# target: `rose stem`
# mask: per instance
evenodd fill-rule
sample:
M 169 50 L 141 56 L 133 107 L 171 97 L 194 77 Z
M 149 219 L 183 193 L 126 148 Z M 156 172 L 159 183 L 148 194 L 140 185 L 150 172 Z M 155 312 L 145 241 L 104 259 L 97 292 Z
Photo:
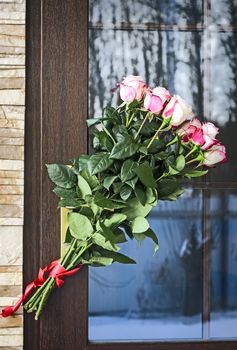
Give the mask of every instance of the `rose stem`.
M 147 113 L 140 126 L 135 136 L 135 140 L 136 140 L 145 123 L 149 116 L 149 113 Z

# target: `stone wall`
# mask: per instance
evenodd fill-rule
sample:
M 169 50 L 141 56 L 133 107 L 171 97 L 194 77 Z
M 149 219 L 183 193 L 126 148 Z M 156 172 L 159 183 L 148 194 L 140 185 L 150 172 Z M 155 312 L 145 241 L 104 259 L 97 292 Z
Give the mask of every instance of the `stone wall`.
M 25 82 L 25 0 L 0 0 L 0 308 L 7 305 L 12 305 L 22 293 L 22 236 L 23 214 L 23 171 L 24 165 L 23 161 L 24 153 L 24 112 L 25 96 L 24 92 Z M 23 340 L 22 315 L 22 308 L 14 317 L 4 318 L 0 317 L 0 350 L 5 350 L 22 349 Z

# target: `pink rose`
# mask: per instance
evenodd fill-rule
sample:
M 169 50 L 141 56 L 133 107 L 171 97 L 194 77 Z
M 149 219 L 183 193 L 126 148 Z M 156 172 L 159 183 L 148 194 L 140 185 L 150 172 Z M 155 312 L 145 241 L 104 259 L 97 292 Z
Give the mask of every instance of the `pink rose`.
M 189 139 L 187 138 L 189 137 L 198 129 L 202 126 L 200 121 L 195 117 L 195 118 L 190 121 L 188 121 L 182 124 L 177 130 L 177 134 L 182 137 L 184 142 L 188 142 Z
M 164 103 L 171 97 L 169 91 L 166 89 L 162 87 L 157 87 L 152 90 L 148 91 L 147 92 L 144 101 L 144 107 L 149 111 L 155 114 L 159 114 L 162 110 L 164 106 Z
M 220 143 L 219 143 L 215 145 L 214 146 L 204 153 L 204 156 L 203 165 L 205 165 L 209 167 L 213 166 L 218 163 L 224 163 L 227 159 L 226 155 L 226 151 L 225 146 L 224 146 Z
M 206 122 L 208 123 L 203 123 L 202 128 L 204 134 L 209 136 L 210 138 L 215 139 L 216 135 L 219 133 L 219 129 L 212 123 L 210 122 Z
M 169 102 L 165 108 L 163 115 L 166 119 L 171 117 L 170 125 L 174 126 L 178 126 L 183 123 L 187 120 L 189 120 L 193 117 L 193 113 L 191 108 L 180 96 L 176 95 L 174 95 Z
M 205 141 L 204 137 L 203 136 L 203 132 L 201 128 L 197 129 L 196 127 L 196 129 L 192 134 L 190 137 L 190 138 L 194 144 L 200 146 L 204 145 Z
M 142 77 L 138 76 L 128 75 L 130 76 L 125 77 L 119 85 L 120 87 L 120 96 L 123 101 L 127 102 L 131 102 L 135 100 L 140 100 L 143 98 L 144 94 L 147 89 L 146 84 L 142 81 Z
M 169 99 L 171 98 L 170 92 L 166 89 L 163 87 L 157 86 L 159 87 L 157 87 L 152 90 L 152 94 L 159 97 L 162 100 L 163 104 Z
M 163 103 L 160 97 L 157 96 L 152 94 L 151 92 L 147 92 L 144 101 L 144 107 L 149 111 L 155 114 L 159 114 L 162 111 L 163 107 Z
M 219 133 L 219 129 L 212 123 L 210 122 L 206 122 L 208 123 L 203 123 L 202 128 L 203 132 L 203 136 L 205 140 L 205 142 L 202 146 L 203 151 L 204 150 L 208 150 L 209 149 L 219 141 L 215 138 L 218 133 Z

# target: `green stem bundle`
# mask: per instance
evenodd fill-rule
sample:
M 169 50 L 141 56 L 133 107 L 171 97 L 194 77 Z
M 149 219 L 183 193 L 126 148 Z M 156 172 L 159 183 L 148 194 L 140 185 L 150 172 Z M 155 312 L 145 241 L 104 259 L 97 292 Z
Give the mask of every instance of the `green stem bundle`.
M 52 277 L 48 277 L 42 285 L 35 292 L 31 297 L 26 303 L 23 307 L 29 312 L 35 312 L 35 320 L 39 320 L 38 319 L 51 293 L 55 286 L 55 279 Z M 60 265 L 69 271 L 77 267 L 81 256 L 92 244 L 90 242 L 85 246 L 78 249 L 76 247 L 77 239 L 73 239 L 67 251 L 60 261 Z

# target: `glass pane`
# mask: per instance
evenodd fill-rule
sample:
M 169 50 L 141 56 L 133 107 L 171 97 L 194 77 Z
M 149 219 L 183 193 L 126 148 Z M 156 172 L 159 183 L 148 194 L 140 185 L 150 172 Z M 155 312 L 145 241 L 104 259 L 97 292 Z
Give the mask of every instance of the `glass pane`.
M 111 90 L 122 77 L 128 74 L 140 75 L 144 77 L 147 83 L 154 87 L 160 85 L 167 87 L 171 93 L 179 94 L 191 104 L 196 114 L 201 117 L 203 114 L 203 94 L 202 71 L 201 65 L 202 59 L 202 37 L 200 32 L 152 31 L 142 31 L 134 30 L 130 31 L 114 30 L 98 30 L 92 29 L 90 32 L 89 55 L 90 59 L 89 63 L 90 115 L 100 114 L 103 107 L 108 103 L 117 104 L 118 93 L 111 94 Z
M 211 263 L 211 286 L 212 308 L 210 328 L 210 334 L 211 338 L 237 338 L 237 191 L 235 190 L 224 190 L 213 193 L 211 200 L 211 228 L 212 240 Z
M 211 9 L 212 19 L 214 23 L 224 25 L 237 25 L 237 0 L 211 0 Z
M 90 25 L 96 26 L 97 25 L 107 26 L 109 24 L 117 25 L 128 24 L 135 26 L 141 24 L 176 24 L 180 25 L 201 24 L 202 20 L 202 0 L 156 0 L 126 0 L 128 1 L 120 0 L 90 0 Z
M 227 149 L 228 162 L 221 166 L 218 170 L 212 172 L 212 180 L 231 181 L 237 181 L 237 155 L 236 151 L 237 147 L 237 140 L 236 136 L 237 124 L 237 47 L 237 33 L 231 32 L 226 32 L 224 33 L 213 33 L 211 39 L 211 49 L 212 57 L 210 91 L 210 105 L 209 107 L 211 119 L 220 126 L 220 138 Z
M 90 268 L 89 279 L 89 340 L 94 341 L 153 340 L 201 339 L 202 335 L 201 313 L 202 307 L 202 236 L 201 232 L 202 220 L 202 198 L 201 191 L 188 189 L 185 195 L 176 202 L 162 202 L 154 209 L 150 218 L 150 224 L 159 237 L 160 249 L 157 254 L 153 257 L 153 244 L 148 240 L 143 242 L 141 247 L 133 241 L 124 245 L 123 253 L 133 257 L 137 261 L 137 265 L 124 265 L 117 264 L 104 268 Z

